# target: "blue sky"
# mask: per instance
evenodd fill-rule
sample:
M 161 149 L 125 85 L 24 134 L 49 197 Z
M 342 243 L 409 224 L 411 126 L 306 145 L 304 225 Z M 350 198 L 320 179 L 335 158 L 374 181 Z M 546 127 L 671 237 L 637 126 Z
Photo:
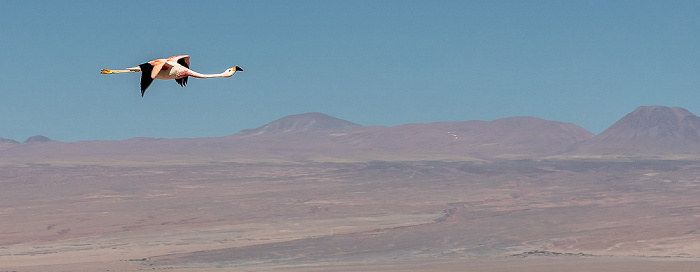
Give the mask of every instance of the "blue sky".
M 59 141 L 118 140 L 139 137 L 174 138 L 224 136 L 292 114 L 320 112 L 364 125 L 394 126 L 399 124 L 444 121 L 492 120 L 505 117 L 526 116 L 575 123 L 597 134 L 640 105 L 678 106 L 700 115 L 700 1 L 327 1 L 5 1 L 0 12 L 0 75 L 0 137 L 22 141 L 33 135 L 43 135 Z M 246 71 L 227 79 L 191 79 L 184 89 L 172 81 L 155 81 L 142 99 L 139 88 L 139 74 L 100 75 L 100 68 L 123 69 L 154 59 L 183 54 L 191 54 L 191 68 L 202 73 L 218 73 L 237 64 Z

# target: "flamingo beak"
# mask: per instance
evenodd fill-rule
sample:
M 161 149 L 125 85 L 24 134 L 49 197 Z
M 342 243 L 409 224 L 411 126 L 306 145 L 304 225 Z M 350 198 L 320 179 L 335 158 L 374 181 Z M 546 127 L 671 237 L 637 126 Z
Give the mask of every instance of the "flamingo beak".
M 236 71 L 243 71 L 243 69 L 237 66 L 235 66 L 234 69 Z

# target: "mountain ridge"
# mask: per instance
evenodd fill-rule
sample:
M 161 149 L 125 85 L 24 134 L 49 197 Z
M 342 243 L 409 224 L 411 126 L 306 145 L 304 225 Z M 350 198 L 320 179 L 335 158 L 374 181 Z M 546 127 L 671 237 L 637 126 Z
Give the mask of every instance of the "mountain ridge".
M 245 129 L 235 134 L 242 135 L 251 135 L 268 134 L 296 132 L 314 130 L 347 130 L 362 127 L 362 125 L 334 117 L 318 112 L 311 112 L 309 113 L 305 113 L 292 115 L 281 118 L 254 129 Z
M 672 154 L 694 155 L 700 153 L 700 118 L 687 110 L 679 107 L 670 107 L 655 105 L 653 106 L 641 106 L 623 117 L 601 133 L 590 139 L 577 144 L 572 153 L 584 154 L 623 155 L 642 155 L 655 154 L 659 155 Z
M 36 136 L 32 136 L 25 140 L 23 143 L 41 143 L 52 142 L 53 140 L 45 136 L 39 135 L 34 135 Z
M 684 109 L 661 106 L 641 106 L 618 121 L 600 134 L 596 135 L 575 124 L 524 116 L 509 117 L 488 121 L 475 120 L 456 122 L 413 123 L 394 126 L 364 126 L 321 113 L 307 113 L 286 116 L 253 129 L 244 130 L 228 136 L 216 137 L 170 139 L 136 138 L 119 141 L 104 141 L 58 142 L 42 136 L 35 136 L 22 143 L 8 141 L 0 145 L 0 163 L 54 162 L 84 164 L 116 161 L 129 164 L 148 163 L 190 163 L 277 161 L 338 161 L 407 160 L 472 160 L 604 157 L 652 157 L 681 155 L 700 159 L 700 118 Z

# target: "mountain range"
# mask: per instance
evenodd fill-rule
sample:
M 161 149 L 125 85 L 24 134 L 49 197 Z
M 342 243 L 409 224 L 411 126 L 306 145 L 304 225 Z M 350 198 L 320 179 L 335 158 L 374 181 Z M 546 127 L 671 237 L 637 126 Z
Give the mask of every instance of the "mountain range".
M 0 139 L 0 164 L 135 164 L 187 164 L 233 162 L 367 161 L 378 160 L 484 160 L 507 159 L 588 158 L 700 158 L 700 118 L 683 108 L 659 106 L 641 106 L 618 121 L 601 133 L 596 135 L 574 124 L 529 117 L 511 117 L 488 121 L 441 122 L 408 124 L 389 127 L 379 126 L 364 126 L 320 113 L 308 113 L 287 116 L 256 128 L 243 130 L 233 135 L 218 137 L 171 139 L 137 138 L 119 141 L 102 141 L 58 142 L 42 136 L 33 136 L 22 143 L 7 139 Z

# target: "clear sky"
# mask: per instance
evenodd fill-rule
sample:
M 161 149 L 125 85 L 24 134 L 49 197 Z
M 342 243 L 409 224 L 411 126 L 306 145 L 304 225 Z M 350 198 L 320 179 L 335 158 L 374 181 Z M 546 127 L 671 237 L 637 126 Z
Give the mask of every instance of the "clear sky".
M 577 124 L 597 134 L 625 115 L 641 105 L 679 106 L 700 115 L 700 1 L 462 1 L 375 1 L 287 0 L 273 1 L 2 1 L 0 20 L 0 137 L 23 141 L 32 135 L 43 135 L 58 141 L 117 140 L 139 137 L 179 138 L 225 136 L 295 113 L 320 112 L 360 124 L 388 126 L 439 121 L 492 120 L 505 117 L 528 116 Z M 139 74 L 100 75 L 100 68 L 123 69 L 154 59 L 183 54 L 191 55 L 191 68 L 202 73 L 218 73 L 237 64 L 246 71 L 227 79 L 191 79 L 184 89 L 172 81 L 155 81 L 142 99 L 139 88 Z

